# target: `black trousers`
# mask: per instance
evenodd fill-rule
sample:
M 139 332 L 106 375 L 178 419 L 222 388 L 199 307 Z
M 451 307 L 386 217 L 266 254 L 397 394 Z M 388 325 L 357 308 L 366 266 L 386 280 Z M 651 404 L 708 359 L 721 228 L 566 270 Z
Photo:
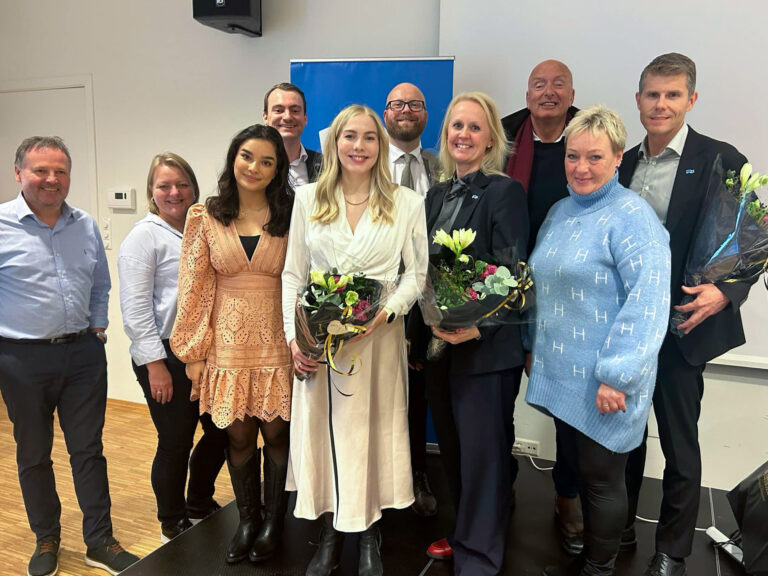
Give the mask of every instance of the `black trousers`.
M 653 407 L 658 425 L 659 438 L 665 461 L 662 487 L 663 491 L 659 521 L 656 532 L 656 550 L 675 558 L 684 558 L 690 555 L 694 536 L 699 504 L 702 468 L 698 432 L 698 425 L 704 388 L 703 373 L 705 366 L 691 366 L 682 356 L 672 335 L 668 334 L 662 346 L 659 356 L 657 381 L 653 397 Z M 630 505 L 629 522 L 634 521 L 645 464 L 646 448 L 645 438 L 640 447 L 630 453 L 627 467 L 626 482 Z
M 618 552 L 622 532 L 627 516 L 627 493 L 625 483 L 625 472 L 628 454 L 614 453 L 566 423 L 555 418 L 555 422 L 562 451 L 572 468 L 578 471 L 580 479 L 580 491 L 585 528 L 584 537 L 586 558 L 601 565 L 611 564 Z
M 408 395 L 409 399 L 408 412 L 411 459 L 411 466 L 414 473 L 426 471 L 426 438 L 427 408 L 426 387 L 424 370 L 415 370 L 408 368 Z
M 111 503 L 102 440 L 107 394 L 107 369 L 104 345 L 92 333 L 88 333 L 67 344 L 43 344 L 0 342 L 0 387 L 12 424 L 17 448 L 16 455 L 20 485 L 30 526 L 37 539 L 60 536 L 61 505 L 56 490 L 51 454 L 53 439 L 53 413 L 57 412 L 69 455 L 76 495 L 83 514 L 83 537 L 87 546 L 96 546 L 113 533 L 110 514 Z
M 428 396 L 440 448 L 442 461 L 456 506 L 456 527 L 451 541 L 454 551 L 454 573 L 475 576 L 493 575 L 501 572 L 512 498 L 512 487 L 518 464 L 510 454 L 514 438 L 514 403 L 519 391 L 522 367 L 488 374 L 459 376 L 449 372 L 447 360 L 435 363 L 429 363 L 426 372 Z
M 557 495 L 567 498 L 576 498 L 579 493 L 579 477 L 578 470 L 572 467 L 563 448 L 560 429 L 556 426 L 556 433 L 555 437 L 556 445 L 556 460 L 552 472 L 552 477 Z
M 132 363 L 135 374 L 146 398 L 149 411 L 158 434 L 158 444 L 152 467 L 151 480 L 157 503 L 159 521 L 164 525 L 171 525 L 186 517 L 186 502 L 192 507 L 204 507 L 214 493 L 216 477 L 223 466 L 228 439 L 226 431 L 216 427 L 209 414 L 199 415 L 199 401 L 190 401 L 191 382 L 186 376 L 184 364 L 172 353 L 168 341 L 164 341 L 167 357 L 165 362 L 173 381 L 173 396 L 170 402 L 161 405 L 152 397 L 147 368 Z M 192 451 L 192 447 L 198 420 L 202 425 L 204 433 Z M 184 496 L 189 467 L 189 482 L 186 501 Z

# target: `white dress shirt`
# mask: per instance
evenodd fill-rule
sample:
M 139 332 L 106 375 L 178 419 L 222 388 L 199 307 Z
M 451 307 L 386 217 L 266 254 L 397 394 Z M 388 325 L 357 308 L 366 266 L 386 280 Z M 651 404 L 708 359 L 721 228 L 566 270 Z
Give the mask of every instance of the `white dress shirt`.
M 425 198 L 430 186 L 421 152 L 421 144 L 410 153 L 415 157 L 411 163 L 411 168 L 412 180 L 415 186 L 415 191 Z M 406 162 L 405 153 L 396 146 L 390 142 L 389 157 L 389 166 L 392 177 L 392 181 L 397 184 L 400 183 Z
M 149 213 L 133 227 L 121 245 L 118 258 L 118 269 L 120 289 L 120 299 L 124 330 L 131 341 L 130 353 L 135 363 L 140 366 L 167 357 L 162 340 L 169 339 L 176 318 L 178 291 L 178 273 L 182 234 L 157 215 Z
M 308 184 L 309 180 L 308 170 L 306 162 L 308 158 L 307 152 L 302 143 L 300 154 L 298 158 L 289 164 L 289 185 L 295 190 L 297 186 Z

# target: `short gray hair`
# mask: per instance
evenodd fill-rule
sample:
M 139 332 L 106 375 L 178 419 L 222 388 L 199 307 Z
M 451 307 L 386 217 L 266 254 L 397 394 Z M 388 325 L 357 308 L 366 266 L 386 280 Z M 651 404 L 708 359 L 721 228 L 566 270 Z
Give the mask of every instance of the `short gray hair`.
M 648 75 L 663 76 L 668 77 L 684 74 L 686 78 L 686 86 L 689 97 L 693 95 L 696 85 L 696 66 L 693 60 L 682 54 L 673 52 L 661 55 L 653 59 L 642 71 L 639 83 L 639 92 L 642 94 L 645 84 Z
M 23 167 L 27 153 L 31 150 L 38 149 L 57 149 L 64 153 L 68 160 L 70 170 L 72 166 L 72 161 L 70 153 L 67 147 L 61 138 L 57 136 L 50 136 L 46 137 L 40 136 L 34 136 L 25 139 L 19 146 L 16 152 L 14 164 L 20 171 Z
M 606 134 L 610 142 L 614 153 L 624 150 L 626 142 L 626 129 L 619 115 L 614 111 L 601 104 L 597 104 L 585 109 L 580 110 L 573 118 L 566 128 L 564 133 L 566 142 L 572 137 L 588 131 L 596 136 L 602 133 Z

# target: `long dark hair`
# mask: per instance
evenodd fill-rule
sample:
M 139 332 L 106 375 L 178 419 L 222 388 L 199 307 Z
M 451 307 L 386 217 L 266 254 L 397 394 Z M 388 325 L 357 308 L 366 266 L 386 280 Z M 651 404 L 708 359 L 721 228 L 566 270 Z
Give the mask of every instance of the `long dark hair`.
M 243 143 L 251 139 L 267 140 L 275 146 L 277 163 L 275 176 L 268 185 L 265 192 L 269 208 L 269 221 L 265 223 L 263 229 L 273 236 L 284 236 L 288 231 L 294 197 L 294 192 L 288 182 L 289 162 L 280 133 L 272 127 L 256 124 L 242 130 L 232 139 L 227 153 L 225 167 L 218 179 L 218 195 L 209 197 L 206 202 L 206 208 L 209 214 L 226 226 L 239 215 L 239 200 L 234 171 L 235 158 Z

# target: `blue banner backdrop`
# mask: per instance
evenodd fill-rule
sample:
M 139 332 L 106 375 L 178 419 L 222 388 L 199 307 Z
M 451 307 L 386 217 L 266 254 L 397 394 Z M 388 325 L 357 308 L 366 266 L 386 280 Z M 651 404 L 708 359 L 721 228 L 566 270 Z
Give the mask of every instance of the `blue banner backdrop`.
M 453 95 L 453 76 L 454 58 L 441 58 L 310 60 L 292 60 L 290 64 L 290 82 L 301 88 L 306 95 L 308 123 L 301 140 L 306 148 L 320 151 L 319 132 L 328 127 L 338 112 L 346 106 L 352 104 L 366 104 L 382 116 L 388 94 L 395 85 L 402 82 L 411 82 L 423 91 L 427 105 L 428 122 L 422 137 L 422 148 L 434 151 L 438 145 L 440 127 L 446 109 Z

